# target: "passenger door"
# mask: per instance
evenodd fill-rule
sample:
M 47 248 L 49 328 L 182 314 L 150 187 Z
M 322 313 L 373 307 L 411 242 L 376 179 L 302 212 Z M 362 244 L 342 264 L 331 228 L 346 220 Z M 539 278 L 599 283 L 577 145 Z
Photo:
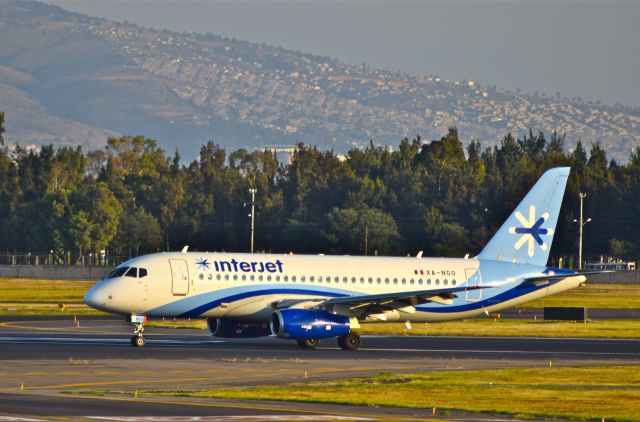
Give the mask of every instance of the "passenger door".
M 188 268 L 186 260 L 180 259 L 170 259 L 169 262 L 171 267 L 172 279 L 172 291 L 173 295 L 187 295 L 189 290 L 189 277 Z
M 479 269 L 465 269 L 465 274 L 467 278 L 468 282 L 467 286 L 481 286 L 481 277 Z M 476 289 L 472 290 L 466 290 L 466 298 L 467 302 L 476 302 L 482 299 L 482 293 L 483 289 Z

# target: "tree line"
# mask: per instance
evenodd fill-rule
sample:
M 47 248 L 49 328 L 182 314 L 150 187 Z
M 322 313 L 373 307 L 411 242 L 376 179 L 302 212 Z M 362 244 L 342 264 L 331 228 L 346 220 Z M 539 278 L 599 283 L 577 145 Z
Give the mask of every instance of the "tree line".
M 229 152 L 212 141 L 202 147 L 198 158 L 185 166 L 177 153 L 168 156 L 153 140 L 140 136 L 111 138 L 104 149 L 84 153 L 81 148 L 45 146 L 36 150 L 0 148 L 0 252 L 51 252 L 73 264 L 80 256 L 105 250 L 109 255 L 130 256 L 161 250 L 178 250 L 188 244 L 191 250 L 212 251 L 249 251 L 251 188 L 255 188 L 255 251 L 309 253 L 407 255 L 423 250 L 426 256 L 461 256 L 477 253 L 545 170 L 561 165 L 572 168 L 552 250 L 552 257 L 567 257 L 569 266 L 576 255 L 579 207 L 578 193 L 585 192 L 585 217 L 593 218 L 585 228 L 585 256 L 609 255 L 635 260 L 640 250 L 640 229 L 634 220 L 640 211 L 640 146 L 635 149 L 626 165 L 609 160 L 598 142 L 586 149 L 579 140 L 575 145 L 566 145 L 566 136 L 529 133 L 520 138 L 507 133 L 495 146 L 484 147 L 473 139 L 465 149 L 454 127 L 438 141 L 425 142 L 419 137 L 404 139 L 393 149 L 371 145 L 364 149 L 353 149 L 343 156 L 299 143 L 287 163 L 273 151 L 241 149 Z

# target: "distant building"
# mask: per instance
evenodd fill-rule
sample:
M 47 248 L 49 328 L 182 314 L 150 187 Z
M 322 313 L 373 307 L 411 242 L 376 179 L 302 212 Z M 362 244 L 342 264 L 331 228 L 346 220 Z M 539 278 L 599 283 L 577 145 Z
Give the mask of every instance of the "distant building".
M 294 153 L 297 147 L 294 146 L 266 146 L 260 147 L 255 149 L 259 150 L 275 152 L 277 156 L 278 160 L 281 164 L 290 165 Z
M 586 270 L 589 271 L 609 270 L 620 271 L 636 271 L 636 262 L 630 261 L 632 262 L 618 261 L 614 261 L 612 262 L 591 262 L 586 264 Z

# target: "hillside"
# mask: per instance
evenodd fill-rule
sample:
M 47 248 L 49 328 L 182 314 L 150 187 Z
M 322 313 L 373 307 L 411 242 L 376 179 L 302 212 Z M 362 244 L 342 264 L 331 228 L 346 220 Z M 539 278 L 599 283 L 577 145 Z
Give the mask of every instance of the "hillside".
M 575 99 L 550 98 L 518 94 L 480 85 L 473 81 L 448 81 L 432 75 L 411 75 L 346 64 L 334 59 L 223 38 L 218 36 L 160 31 L 80 15 L 36 2 L 9 1 L 0 3 L 0 109 L 6 110 L 6 140 L 23 144 L 64 143 L 99 148 L 111 134 L 143 134 L 157 139 L 166 150 L 178 149 L 187 160 L 194 157 L 202 144 L 210 138 L 230 148 L 305 143 L 342 151 L 368 143 L 396 145 L 401 138 L 418 134 L 431 139 L 444 135 L 449 125 L 456 125 L 465 142 L 475 137 L 485 144 L 495 143 L 509 131 L 519 134 L 528 129 L 567 132 L 570 148 L 577 137 L 588 143 L 599 139 L 611 157 L 626 161 L 633 146 L 640 144 L 640 110 L 619 106 L 606 106 Z

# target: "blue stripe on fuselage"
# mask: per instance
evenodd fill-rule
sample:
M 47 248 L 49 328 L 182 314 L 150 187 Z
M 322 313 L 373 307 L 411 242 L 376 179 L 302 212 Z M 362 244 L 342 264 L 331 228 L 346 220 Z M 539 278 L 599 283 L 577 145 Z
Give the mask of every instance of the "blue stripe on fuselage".
M 229 303 L 248 298 L 269 295 L 305 295 L 313 297 L 337 297 L 352 296 L 356 297 L 364 293 L 350 290 L 316 286 L 295 287 L 281 283 L 280 285 L 256 285 L 230 288 L 208 292 L 179 300 L 149 311 L 148 315 L 155 316 L 175 315 L 180 318 L 193 318 L 198 317 L 204 313 L 219 306 L 223 303 Z M 418 311 L 438 313 L 452 313 L 476 310 L 491 306 L 546 288 L 563 280 L 559 279 L 539 286 L 517 284 L 503 291 L 476 302 L 467 303 L 463 297 L 456 298 L 453 305 L 446 305 L 435 303 L 422 304 L 416 307 Z M 567 276 L 574 275 L 572 271 L 556 270 L 556 274 L 565 272 Z M 482 291 L 488 294 L 495 290 L 490 288 Z
M 434 303 L 430 303 L 417 306 L 416 309 L 423 312 L 444 313 L 452 313 L 468 311 L 485 308 L 511 300 L 542 289 L 544 289 L 565 279 L 560 279 L 558 280 L 552 280 L 547 284 L 538 286 L 532 285 L 526 286 L 519 284 L 503 292 L 476 302 L 472 302 L 461 305 L 449 305 L 445 307 L 442 305 Z
M 148 311 L 146 315 L 153 316 L 157 316 L 174 315 L 180 318 L 191 318 L 198 317 L 202 314 L 221 305 L 223 303 L 228 303 L 252 297 L 277 294 L 302 295 L 306 295 L 316 297 L 339 297 L 363 294 L 360 292 L 316 286 L 294 287 L 287 285 L 255 285 L 230 288 L 212 291 L 194 296 L 188 297 L 178 300 Z

